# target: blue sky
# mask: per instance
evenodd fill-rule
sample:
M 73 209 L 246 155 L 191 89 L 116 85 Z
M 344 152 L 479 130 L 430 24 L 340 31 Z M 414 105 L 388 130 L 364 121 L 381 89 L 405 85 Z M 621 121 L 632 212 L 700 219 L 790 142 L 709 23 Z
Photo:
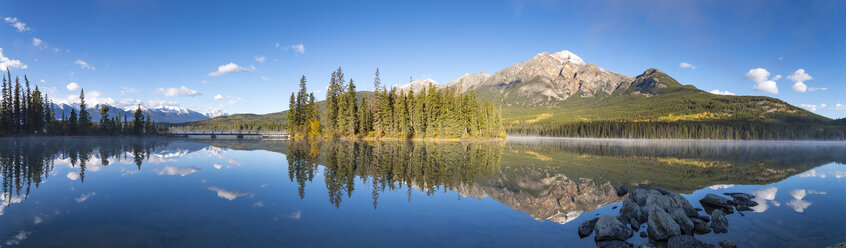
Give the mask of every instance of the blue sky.
M 0 32 L 1 64 L 10 66 L 14 75 L 26 75 L 58 101 L 74 101 L 79 87 L 86 89 L 89 101 L 129 106 L 139 103 L 150 105 L 178 105 L 202 112 L 220 110 L 230 113 L 268 113 L 287 109 L 288 96 L 295 90 L 300 75 L 306 75 L 310 89 L 323 99 L 331 71 L 340 65 L 362 90 L 372 89 L 373 73 L 378 66 L 387 85 L 408 83 L 409 78 L 431 78 L 443 84 L 466 73 L 497 71 L 540 53 L 568 50 L 605 69 L 635 77 L 650 67 L 661 69 L 680 81 L 707 91 L 717 90 L 742 95 L 770 95 L 832 118 L 846 117 L 846 80 L 839 74 L 846 71 L 846 1 L 550 1 L 546 0 L 480 1 L 371 1 L 364 3 L 349 1 L 104 1 L 0 1 Z

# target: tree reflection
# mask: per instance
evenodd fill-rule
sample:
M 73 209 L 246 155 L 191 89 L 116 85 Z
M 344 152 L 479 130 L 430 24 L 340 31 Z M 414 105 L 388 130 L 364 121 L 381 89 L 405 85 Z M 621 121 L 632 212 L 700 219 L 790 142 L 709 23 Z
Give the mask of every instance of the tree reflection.
M 500 143 L 488 142 L 446 142 L 442 143 L 398 141 L 335 141 L 313 140 L 309 141 L 290 141 L 287 155 L 290 181 L 297 181 L 300 198 L 304 197 L 305 183 L 313 180 L 318 164 L 323 165 L 323 175 L 331 204 L 338 208 L 344 198 L 352 197 L 357 176 L 365 185 L 370 184 L 371 196 L 374 208 L 378 207 L 378 199 L 381 192 L 398 190 L 407 187 L 410 193 L 411 188 L 422 190 L 430 195 L 435 192 L 455 187 L 474 184 L 478 176 L 489 176 L 499 168 L 501 157 L 502 147 Z
M 0 142 L 0 174 L 2 174 L 2 194 L 28 197 L 33 186 L 37 188 L 48 177 L 55 167 L 56 160 L 67 160 L 72 168 L 79 168 L 79 181 L 84 182 L 86 169 L 92 160 L 97 161 L 104 166 L 109 166 L 110 160 L 125 161 L 127 153 L 132 154 L 135 163 L 139 170 L 144 159 L 149 157 L 150 152 L 156 148 L 167 144 L 166 140 L 146 139 L 48 139 L 6 139 Z

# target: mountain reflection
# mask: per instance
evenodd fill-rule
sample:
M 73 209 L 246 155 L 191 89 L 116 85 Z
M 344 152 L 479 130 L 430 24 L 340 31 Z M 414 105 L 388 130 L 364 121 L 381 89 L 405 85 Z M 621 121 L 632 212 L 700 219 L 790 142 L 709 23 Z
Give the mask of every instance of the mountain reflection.
M 227 163 L 210 165 L 216 171 L 226 166 L 251 166 L 249 162 L 221 156 L 227 149 L 242 150 L 265 150 L 286 155 L 288 181 L 297 184 L 299 198 L 322 191 L 305 189 L 325 186 L 329 195 L 309 195 L 309 197 L 327 197 L 329 204 L 338 208 L 357 191 L 372 198 L 372 208 L 379 208 L 379 197 L 387 192 L 401 192 L 407 194 L 410 202 L 413 191 L 422 191 L 429 195 L 452 191 L 466 197 L 481 199 L 490 198 L 541 221 L 547 220 L 566 223 L 589 211 L 621 201 L 614 188 L 620 185 L 658 187 L 685 194 L 705 187 L 724 188 L 737 184 L 764 185 L 778 182 L 790 176 L 809 177 L 826 177 L 813 169 L 832 162 L 846 163 L 846 147 L 845 143 L 787 142 L 640 141 L 615 140 L 510 139 L 506 142 L 472 141 L 458 142 L 366 141 L 326 140 L 277 142 L 205 140 L 192 141 L 159 139 L 45 139 L 6 139 L 0 142 L 0 171 L 2 175 L 1 216 L 5 206 L 23 201 L 51 175 L 84 182 L 87 170 L 94 171 L 115 163 L 128 164 L 125 175 L 140 171 L 143 163 L 167 163 L 185 159 L 185 155 L 203 150 Z M 768 187 L 757 192 L 759 204 L 754 210 L 761 213 L 771 206 L 785 204 L 800 213 L 811 205 L 806 196 L 825 192 L 806 190 L 788 191 L 793 199 L 788 202 L 774 201 L 778 188 Z M 150 171 L 157 175 L 188 177 L 207 172 L 200 167 L 165 164 Z M 221 198 L 231 201 L 254 194 L 229 188 L 207 187 Z M 67 165 L 73 169 L 64 175 L 51 174 L 57 164 Z M 95 196 L 92 192 L 78 196 L 79 202 Z M 827 173 L 838 178 L 843 175 Z

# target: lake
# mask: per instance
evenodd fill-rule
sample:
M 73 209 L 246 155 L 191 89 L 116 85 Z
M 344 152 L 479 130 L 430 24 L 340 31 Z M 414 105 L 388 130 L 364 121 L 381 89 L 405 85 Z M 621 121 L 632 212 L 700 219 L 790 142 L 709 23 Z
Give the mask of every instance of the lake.
M 594 247 L 593 236 L 580 239 L 576 229 L 581 222 L 600 216 L 617 214 L 623 198 L 616 195 L 616 186 L 660 188 L 681 194 L 697 208 L 706 193 L 744 192 L 756 195 L 754 210 L 728 215 L 729 233 L 697 235 L 698 239 L 711 244 L 730 239 L 741 247 L 822 247 L 846 241 L 846 196 L 846 143 L 830 142 L 658 141 L 530 138 L 516 138 L 501 142 L 312 141 L 213 140 L 108 138 L 3 138 L 0 147 L 3 180 L 0 210 L 0 246 L 5 247 Z M 636 245 L 647 241 L 636 234 L 627 241 Z

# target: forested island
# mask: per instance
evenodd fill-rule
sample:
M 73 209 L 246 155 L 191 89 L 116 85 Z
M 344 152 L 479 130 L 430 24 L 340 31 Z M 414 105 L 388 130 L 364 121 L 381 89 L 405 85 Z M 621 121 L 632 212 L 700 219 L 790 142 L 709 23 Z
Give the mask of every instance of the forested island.
M 490 101 L 480 103 L 473 92 L 460 93 L 450 88 L 438 88 L 431 84 L 416 92 L 412 89 L 401 90 L 394 87 L 389 91 L 382 85 L 378 68 L 373 81 L 375 91 L 371 94 L 358 94 L 353 80 L 345 81 L 341 67 L 332 72 L 324 105 L 316 103 L 313 93 L 307 93 L 306 76 L 301 76 L 298 92 L 290 94 L 289 110 L 286 115 L 288 133 L 293 137 L 352 137 L 375 138 L 417 138 L 432 139 L 455 138 L 478 138 L 482 139 L 505 138 L 505 133 L 502 121 L 501 110 Z
M 85 101 L 84 89 L 80 89 L 79 104 L 79 111 L 71 109 L 70 113 L 56 113 L 54 104 L 47 95 L 42 93 L 37 85 L 31 90 L 28 77 L 24 74 L 22 86 L 19 76 L 13 79 L 8 69 L 2 80 L 2 97 L 0 107 L 0 136 L 86 136 L 95 135 L 110 136 L 133 135 L 137 136 L 144 135 L 153 135 L 159 132 L 155 122 L 150 119 L 149 113 L 145 115 L 139 105 L 132 117 L 118 115 L 109 117 L 109 106 L 103 105 L 100 109 L 100 122 L 93 122 Z

